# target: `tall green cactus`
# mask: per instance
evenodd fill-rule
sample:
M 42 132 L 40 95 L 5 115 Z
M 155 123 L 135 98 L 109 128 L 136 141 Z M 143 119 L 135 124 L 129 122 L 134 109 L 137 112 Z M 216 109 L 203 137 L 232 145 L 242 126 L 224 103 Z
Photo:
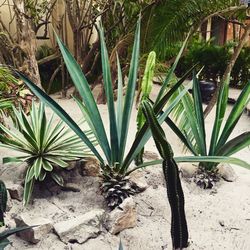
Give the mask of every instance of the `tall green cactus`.
M 182 249 L 188 246 L 188 231 L 184 207 L 184 196 L 182 188 L 177 165 L 174 159 L 174 155 L 172 149 L 165 136 L 165 134 L 158 122 L 152 107 L 149 101 L 146 100 L 142 102 L 142 109 L 148 123 L 151 129 L 154 140 L 157 148 L 163 160 L 162 166 L 166 183 L 167 191 L 168 198 L 171 209 L 171 234 L 173 246 L 173 249 Z
M 3 226 L 4 226 L 4 214 L 6 210 L 7 204 L 7 190 L 5 185 L 3 181 L 0 180 L 0 227 Z
M 148 56 L 144 73 L 141 85 L 141 95 L 140 104 L 138 109 L 137 118 L 137 133 L 143 126 L 146 120 L 143 114 L 142 109 L 141 103 L 148 98 L 152 89 L 154 73 L 156 58 L 156 53 L 153 51 L 151 51 Z M 135 159 L 136 166 L 137 165 L 141 165 L 139 164 L 143 163 L 143 158 L 144 148 L 142 148 L 142 149 Z

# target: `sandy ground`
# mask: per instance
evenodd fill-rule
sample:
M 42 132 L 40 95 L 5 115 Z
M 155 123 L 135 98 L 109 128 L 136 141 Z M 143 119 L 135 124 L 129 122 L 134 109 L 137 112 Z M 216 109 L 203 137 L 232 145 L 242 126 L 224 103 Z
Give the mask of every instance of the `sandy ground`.
M 237 166 L 233 166 L 237 176 L 237 180 L 231 183 L 222 181 L 212 190 L 203 190 L 183 180 L 182 184 L 184 189 L 186 204 L 186 212 L 190 236 L 190 250 L 208 249 L 213 250 L 250 250 L 250 171 Z M 55 249 L 94 250 L 98 249 L 107 250 L 114 250 L 118 249 L 119 240 L 122 239 L 125 250 L 156 250 L 171 249 L 170 226 L 170 209 L 168 204 L 161 166 L 152 166 L 140 172 L 149 185 L 146 191 L 134 197 L 138 213 L 137 224 L 135 228 L 125 230 L 116 236 L 106 233 L 101 234 L 98 238 L 89 240 L 82 245 L 76 244 L 70 244 L 66 245 L 60 241 L 58 237 L 52 233 L 36 245 L 30 245 L 15 236 L 9 237 L 14 244 L 6 249 L 26 249 Z M 52 219 L 56 222 L 75 217 L 94 208 L 104 208 L 104 201 L 99 191 L 99 185 L 95 177 L 85 177 L 79 180 L 80 193 L 64 192 L 57 195 L 49 195 L 45 193 L 42 197 L 34 199 L 34 203 L 26 207 L 22 207 L 22 203 L 14 200 L 12 209 L 7 214 L 7 221 L 12 225 L 11 215 L 26 212 L 33 216 L 38 216 Z M 58 102 L 74 119 L 78 120 L 81 113 L 72 99 L 59 99 L 55 96 Z M 182 144 L 165 125 L 166 135 L 172 146 L 176 156 L 182 155 Z M 242 132 L 249 130 L 250 117 L 244 114 L 232 135 L 237 135 Z M 16 166 L 1 166 L 1 169 L 6 169 L 1 177 L 5 180 L 17 179 L 17 175 L 13 175 L 17 168 Z M 132 142 L 136 131 L 136 113 L 134 108 L 132 115 L 132 120 L 129 133 L 128 144 Z M 249 149 L 244 149 L 235 156 L 250 162 Z M 209 132 L 207 136 L 210 136 L 214 112 L 206 119 L 206 126 Z M 102 116 L 107 121 L 107 110 L 105 105 L 98 105 Z M 157 152 L 154 144 L 151 139 L 146 146 L 146 150 Z M 15 153 L 0 149 L 0 157 Z M 153 99 L 158 88 L 156 85 L 152 97 Z

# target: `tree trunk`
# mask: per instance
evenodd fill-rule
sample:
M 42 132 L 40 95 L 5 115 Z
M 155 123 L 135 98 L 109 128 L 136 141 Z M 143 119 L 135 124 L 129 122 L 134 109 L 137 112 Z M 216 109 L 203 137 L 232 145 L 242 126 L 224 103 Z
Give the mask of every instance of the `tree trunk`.
M 29 19 L 25 16 L 25 12 L 24 1 L 22 0 L 13 0 L 14 6 L 14 10 L 16 14 L 16 15 L 18 42 L 21 48 L 25 55 L 24 56 L 23 63 L 21 66 L 22 71 L 38 86 L 41 88 L 41 83 L 39 71 L 38 66 L 38 64 L 35 56 L 37 48 L 35 32 L 32 29 L 31 23 Z
M 204 112 L 205 117 L 209 114 L 215 105 L 216 103 L 220 87 L 223 84 L 225 84 L 225 82 L 230 75 L 236 61 L 241 51 L 241 50 L 248 40 L 249 39 L 250 31 L 250 24 L 248 24 L 245 28 L 244 32 L 240 40 L 238 45 L 235 49 L 228 64 L 223 76 L 219 84 L 218 85 L 216 90 L 211 100 L 206 108 Z

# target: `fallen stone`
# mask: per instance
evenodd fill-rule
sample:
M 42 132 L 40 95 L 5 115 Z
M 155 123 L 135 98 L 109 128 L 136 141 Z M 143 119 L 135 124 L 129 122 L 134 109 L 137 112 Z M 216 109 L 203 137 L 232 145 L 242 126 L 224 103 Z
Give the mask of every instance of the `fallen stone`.
M 146 181 L 142 176 L 141 172 L 134 172 L 129 175 L 131 183 L 132 183 L 133 188 L 137 191 L 141 192 L 145 191 L 148 187 L 148 185 Z
M 221 164 L 217 167 L 218 171 L 218 174 L 226 181 L 230 182 L 234 182 L 237 178 L 237 176 L 235 172 L 232 167 L 228 164 Z
M 17 215 L 14 219 L 17 227 L 28 226 L 36 226 L 36 227 L 30 229 L 16 234 L 20 237 L 20 238 L 28 242 L 35 244 L 42 240 L 52 229 L 53 228 L 52 223 L 49 219 L 38 217 L 31 218 L 26 214 L 20 214 L 22 215 Z
M 136 205 L 132 198 L 133 197 L 130 197 L 125 199 L 121 205 L 110 212 L 108 219 L 106 221 L 106 226 L 110 233 L 114 235 L 124 230 L 125 229 L 132 228 L 136 226 L 137 215 L 136 212 Z
M 22 201 L 23 193 L 24 190 L 21 184 L 17 184 L 10 182 L 6 182 L 5 184 L 7 189 L 9 192 L 11 198 L 14 199 L 21 201 Z
M 194 176 L 198 169 L 198 166 L 197 165 L 189 164 L 185 164 L 181 165 L 180 163 L 179 167 L 181 174 L 182 177 L 187 178 L 192 178 Z
M 105 211 L 101 209 L 93 209 L 93 210 L 87 213 L 72 219 L 71 219 L 57 223 L 54 225 L 54 229 L 56 233 L 63 242 L 66 243 L 70 242 L 71 243 L 77 242 L 81 244 L 87 241 L 87 240 L 91 238 L 95 238 L 100 234 L 102 230 L 101 229 L 103 221 L 104 221 Z
M 81 163 L 82 172 L 84 176 L 89 176 L 96 177 L 100 176 L 100 165 L 98 161 L 96 159 L 92 158 L 87 158 L 86 161 L 81 162 L 82 164 Z

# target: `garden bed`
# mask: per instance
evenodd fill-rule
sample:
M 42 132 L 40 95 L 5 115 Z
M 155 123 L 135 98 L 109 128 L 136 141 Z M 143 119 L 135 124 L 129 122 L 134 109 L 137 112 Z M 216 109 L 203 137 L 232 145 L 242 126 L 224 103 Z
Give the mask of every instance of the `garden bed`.
M 248 249 L 250 242 L 249 236 L 250 232 L 250 172 L 242 168 L 233 166 L 237 177 L 235 182 L 220 181 L 212 190 L 202 190 L 194 184 L 183 180 L 183 186 L 186 203 L 186 213 L 190 235 L 190 249 L 225 249 L 229 250 L 236 249 Z M 102 229 L 96 238 L 87 240 L 83 245 L 76 242 L 64 244 L 53 230 L 36 245 L 28 243 L 15 236 L 10 237 L 13 245 L 6 249 L 80 249 L 92 250 L 100 248 L 104 250 L 117 249 L 121 238 L 125 250 L 171 249 L 170 224 L 170 212 L 161 166 L 153 166 L 140 171 L 136 177 L 147 183 L 147 190 L 133 197 L 137 212 L 136 224 L 134 228 L 127 229 L 116 235 L 112 235 L 106 228 Z M 104 200 L 100 192 L 98 177 L 75 175 L 73 181 L 79 192 L 63 191 L 51 193 L 47 191 L 36 189 L 35 197 L 32 203 L 26 207 L 22 207 L 22 202 L 13 199 L 10 211 L 7 214 L 6 223 L 12 226 L 16 225 L 13 219 L 15 215 L 27 214 L 32 218 L 40 217 L 51 220 L 53 227 L 56 223 L 79 217 L 86 213 L 95 209 L 102 209 L 108 213 Z M 77 120 L 79 113 L 78 109 L 72 99 L 56 99 L 70 115 Z M 182 145 L 170 131 L 164 126 L 168 138 L 176 155 L 182 154 Z M 18 180 L 18 175 L 14 169 L 18 167 L 5 165 L 4 167 L 3 179 L 7 181 Z M 249 129 L 249 117 L 243 115 L 233 134 L 236 135 Z M 249 162 L 249 149 L 244 149 L 236 155 L 241 159 Z M 130 135 L 132 139 L 136 131 L 135 117 L 136 113 L 134 109 Z M 146 147 L 146 150 L 156 153 L 156 148 L 151 138 Z M 101 114 L 107 118 L 106 106 L 100 104 Z M 212 111 L 205 123 L 209 127 L 214 116 Z M 0 149 L 1 156 L 7 155 L 6 150 Z

